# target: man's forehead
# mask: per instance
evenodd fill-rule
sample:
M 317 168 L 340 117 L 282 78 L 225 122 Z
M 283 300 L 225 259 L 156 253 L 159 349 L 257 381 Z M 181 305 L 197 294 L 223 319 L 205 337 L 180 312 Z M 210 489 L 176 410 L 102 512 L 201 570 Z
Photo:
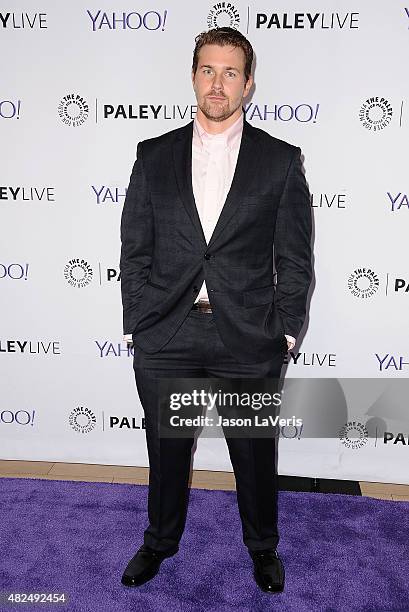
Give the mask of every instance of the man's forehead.
M 234 66 L 239 69 L 244 66 L 245 59 L 243 50 L 239 47 L 235 47 L 231 45 L 222 46 L 214 44 L 215 45 L 206 44 L 199 50 L 199 64 L 213 65 L 225 65 Z

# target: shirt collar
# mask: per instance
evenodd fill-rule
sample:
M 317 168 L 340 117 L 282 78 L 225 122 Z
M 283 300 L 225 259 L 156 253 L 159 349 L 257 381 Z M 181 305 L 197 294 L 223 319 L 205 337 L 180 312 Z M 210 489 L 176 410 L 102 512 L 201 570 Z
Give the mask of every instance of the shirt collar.
M 228 128 L 219 134 L 209 134 L 202 126 L 196 116 L 194 120 L 194 127 L 193 127 L 195 135 L 199 140 L 202 146 L 215 139 L 224 141 L 227 148 L 231 149 L 239 143 L 242 134 L 244 117 L 244 113 L 242 112 L 237 120 Z

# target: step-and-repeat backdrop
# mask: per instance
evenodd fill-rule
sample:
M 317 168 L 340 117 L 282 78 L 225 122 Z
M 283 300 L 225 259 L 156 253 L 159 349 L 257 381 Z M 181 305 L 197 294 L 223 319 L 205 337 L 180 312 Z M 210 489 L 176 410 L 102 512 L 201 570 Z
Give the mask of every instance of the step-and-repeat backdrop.
M 307 436 L 298 425 L 280 428 L 279 472 L 283 474 L 409 483 L 407 404 L 396 400 L 395 389 L 409 374 L 409 272 L 407 250 L 409 210 L 408 142 L 409 132 L 409 82 L 405 70 L 409 47 L 409 4 L 379 0 L 210 2 L 78 0 L 74 2 L 3 0 L 0 6 L 1 83 L 0 88 L 0 208 L 1 230 L 0 265 L 0 377 L 0 458 L 138 465 L 147 465 L 143 415 L 132 372 L 132 350 L 123 342 L 119 268 L 121 212 L 138 142 L 186 124 L 197 112 L 190 77 L 194 37 L 205 29 L 229 24 L 249 37 L 256 53 L 254 90 L 245 105 L 248 122 L 302 148 L 314 222 L 314 277 L 308 321 L 295 349 L 287 355 L 286 376 L 293 385 L 293 411 L 302 397 L 304 415 L 337 423 L 340 435 Z M 199 438 L 194 467 L 231 470 L 224 439 Z

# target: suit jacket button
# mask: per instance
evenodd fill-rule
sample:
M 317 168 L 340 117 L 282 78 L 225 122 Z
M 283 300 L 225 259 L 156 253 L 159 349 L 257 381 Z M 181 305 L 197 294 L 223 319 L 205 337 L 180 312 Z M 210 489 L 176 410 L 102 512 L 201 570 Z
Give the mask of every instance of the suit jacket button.
M 207 253 L 205 253 L 204 257 L 207 261 L 208 260 L 211 258 L 211 254 Z

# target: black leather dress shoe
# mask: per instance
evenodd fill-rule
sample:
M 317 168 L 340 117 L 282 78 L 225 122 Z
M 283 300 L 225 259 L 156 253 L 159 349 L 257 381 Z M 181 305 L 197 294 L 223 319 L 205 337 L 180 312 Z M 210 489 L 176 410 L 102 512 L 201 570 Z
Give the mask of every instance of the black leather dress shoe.
M 273 549 L 257 551 L 250 552 L 254 565 L 254 575 L 256 582 L 261 589 L 266 592 L 281 592 L 284 588 L 285 573 L 283 564 L 278 555 L 277 551 Z
M 143 544 L 128 564 L 122 577 L 121 582 L 124 586 L 133 587 L 140 586 L 153 578 L 158 572 L 162 561 L 166 558 L 173 556 L 178 550 L 178 549 L 168 552 L 164 552 L 156 551 L 144 545 Z

